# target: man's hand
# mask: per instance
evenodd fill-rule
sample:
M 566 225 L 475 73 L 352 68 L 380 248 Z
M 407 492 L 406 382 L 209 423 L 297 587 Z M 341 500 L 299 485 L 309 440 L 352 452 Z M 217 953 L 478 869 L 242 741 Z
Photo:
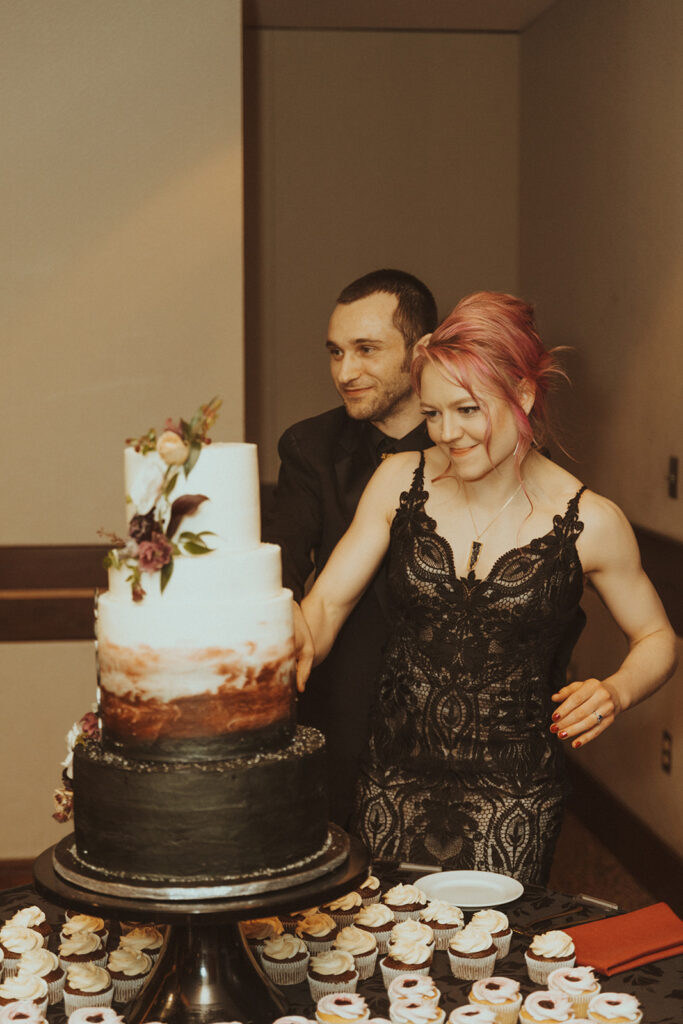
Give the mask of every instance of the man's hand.
M 297 664 L 296 675 L 297 691 L 304 693 L 306 682 L 310 674 L 315 651 L 311 633 L 299 605 L 294 601 L 294 633 L 295 653 Z

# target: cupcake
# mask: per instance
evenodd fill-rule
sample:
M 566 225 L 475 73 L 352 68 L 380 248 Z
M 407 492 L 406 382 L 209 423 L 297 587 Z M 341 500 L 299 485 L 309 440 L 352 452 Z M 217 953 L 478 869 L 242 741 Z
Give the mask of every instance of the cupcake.
M 448 953 L 451 970 L 454 977 L 465 980 L 476 980 L 490 977 L 494 971 L 497 951 L 489 932 L 481 926 L 470 923 L 456 933 L 449 942 Z
M 362 901 L 363 906 L 368 906 L 378 902 L 381 897 L 380 881 L 376 876 L 369 874 L 366 880 L 357 888 Z
M 375 937 L 379 954 L 383 954 L 387 952 L 391 931 L 395 923 L 395 917 L 392 911 L 385 905 L 381 903 L 375 903 L 360 910 L 354 920 L 354 924 L 359 928 L 369 932 Z
M 544 985 L 550 973 L 554 970 L 562 968 L 573 967 L 575 962 L 575 952 L 572 938 L 563 931 L 553 930 L 534 936 L 529 948 L 525 954 L 528 976 L 534 983 Z
M 278 917 L 269 917 L 265 918 L 248 920 L 241 923 L 241 931 L 249 946 L 254 953 L 259 956 L 267 939 L 283 934 L 284 929 Z
M 434 935 L 436 950 L 446 950 L 449 942 L 455 933 L 464 926 L 464 916 L 461 909 L 444 901 L 433 900 L 428 903 L 426 908 L 420 912 L 420 920 L 430 926 Z
M 412 973 L 428 975 L 433 960 L 433 950 L 422 941 L 413 937 L 406 937 L 390 941 L 387 953 L 380 962 L 380 966 L 385 987 L 388 989 L 391 983 L 397 976 L 407 973 Z
M 43 947 L 43 937 L 37 932 L 22 925 L 6 924 L 0 929 L 0 951 L 3 955 L 4 975 L 5 980 L 18 971 L 20 958 L 26 953 Z
M 507 916 L 503 913 L 495 909 L 485 909 L 476 912 L 472 917 L 470 922 L 482 926 L 490 933 L 497 950 L 497 960 L 509 954 L 512 935 Z
M 598 1024 L 639 1024 L 643 1019 L 643 1013 L 637 998 L 631 994 L 612 992 L 603 992 L 596 995 L 590 1000 L 586 1016 L 589 1021 Z
M 355 890 L 322 906 L 322 911 L 332 917 L 339 927 L 344 927 L 353 923 L 354 918 L 362 907 L 362 899 L 359 893 Z
M 382 902 L 392 910 L 398 922 L 410 918 L 419 919 L 420 913 L 427 906 L 428 900 L 424 893 L 414 885 L 400 883 L 383 894 Z
M 283 934 L 266 940 L 261 953 L 261 964 L 267 974 L 276 984 L 284 986 L 301 983 L 305 980 L 310 959 L 310 954 L 304 941 L 299 937 L 290 933 L 283 932 Z
M 131 929 L 120 937 L 119 947 L 133 948 L 149 956 L 154 964 L 158 959 L 164 943 L 164 935 L 160 929 L 152 925 L 141 925 Z
M 316 1002 L 325 995 L 332 993 L 355 993 L 358 981 L 358 972 L 355 967 L 353 956 L 348 952 L 341 950 L 329 950 L 311 956 L 307 976 L 312 1000 Z
M 360 994 L 354 992 L 348 993 L 335 992 L 323 996 L 317 1001 L 316 1012 L 316 1021 L 320 1024 L 356 1024 L 356 1022 L 367 1022 L 370 1016 L 370 1012 L 365 1000 Z
M 42 948 L 26 952 L 21 958 L 19 964 L 19 971 L 23 971 L 43 978 L 47 984 L 48 1000 L 49 1005 L 53 1005 L 61 999 L 65 980 L 65 971 L 59 963 L 57 956 L 46 948 Z
M 44 979 L 20 970 L 13 975 L 5 979 L 0 985 L 0 1007 L 20 1001 L 28 1001 L 34 1003 L 42 1015 L 46 1015 L 48 1004 L 47 984 Z
M 352 954 L 356 968 L 358 971 L 360 980 L 366 980 L 371 977 L 374 971 L 378 953 L 376 940 L 371 933 L 359 928 L 355 925 L 350 925 L 341 929 L 334 940 L 333 948 L 344 950 Z
M 67 912 L 66 920 L 61 929 L 61 939 L 68 938 L 81 933 L 95 933 L 100 938 L 103 948 L 105 947 L 108 939 L 108 929 L 103 919 L 92 915 L 71 912 Z
M 72 1012 L 68 1019 L 68 1024 L 124 1024 L 123 1018 L 111 1007 L 96 1007 L 86 1006 Z
M 94 964 L 100 967 L 105 967 L 107 959 L 107 954 L 97 933 L 83 931 L 61 941 L 58 949 L 59 963 L 68 973 L 69 967 L 75 964 Z
M 306 917 L 317 912 L 319 908 L 316 906 L 280 915 L 280 920 L 282 924 L 284 931 L 291 934 L 295 934 L 297 925 Z
M 445 1024 L 445 1011 L 436 1004 L 409 997 L 401 997 L 390 1003 L 389 1014 L 391 1024 Z
M 505 977 L 491 977 L 475 981 L 469 994 L 468 999 L 472 1005 L 489 1009 L 493 1011 L 497 1024 L 516 1024 L 522 1001 L 519 982 Z
M 391 931 L 390 942 L 392 942 L 399 938 L 413 938 L 423 942 L 433 950 L 435 946 L 434 932 L 430 925 L 419 920 L 409 918 L 395 924 Z
M 575 1019 L 571 1002 L 563 993 L 544 991 L 534 991 L 526 997 L 519 1013 L 519 1024 L 562 1024 Z
M 0 1007 L 0 1024 L 46 1024 L 46 1020 L 45 1016 L 35 1003 L 29 1000 L 20 1000 Z
M 301 1015 L 293 1014 L 288 1014 L 277 1018 L 273 1022 L 273 1024 L 314 1024 L 314 1021 Z
M 113 1000 L 118 1003 L 126 1003 L 134 997 L 144 984 L 153 966 L 152 957 L 134 947 L 121 945 L 118 949 L 111 952 L 108 959 L 107 968 L 111 978 L 113 987 Z
M 588 966 L 575 966 L 571 968 L 560 968 L 551 972 L 547 980 L 547 986 L 550 991 L 559 991 L 570 997 L 576 1016 L 585 1016 L 591 998 L 600 993 L 601 986 L 594 976 L 593 968 Z
M 387 994 L 390 1002 L 398 998 L 408 998 L 439 1004 L 441 993 L 432 979 L 428 976 L 411 973 L 406 973 L 395 977 L 391 982 L 387 990 Z
M 38 932 L 43 937 L 43 945 L 47 946 L 49 937 L 52 932 L 52 928 L 47 921 L 45 914 L 36 904 L 28 907 L 20 909 L 11 917 L 7 923 L 22 925 Z
M 64 1011 L 68 1016 L 74 1011 L 82 1007 L 110 1007 L 113 999 L 113 985 L 108 972 L 105 968 L 92 964 L 82 963 L 73 965 L 67 968 L 67 976 L 64 991 Z
M 471 1004 L 455 1008 L 449 1015 L 447 1024 L 496 1024 L 496 1018 L 494 1013 L 490 1008 L 476 1006 Z
M 309 950 L 313 954 L 329 951 L 340 929 L 332 917 L 321 910 L 303 919 L 296 929 L 296 935 L 304 940 Z

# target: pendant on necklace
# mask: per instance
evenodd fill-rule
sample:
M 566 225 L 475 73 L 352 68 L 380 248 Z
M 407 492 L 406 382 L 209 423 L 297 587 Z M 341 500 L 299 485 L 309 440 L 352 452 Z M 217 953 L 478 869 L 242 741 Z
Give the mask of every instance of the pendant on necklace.
M 468 564 L 468 573 L 472 572 L 476 565 L 483 545 L 479 541 L 475 540 L 472 543 L 469 555 Z

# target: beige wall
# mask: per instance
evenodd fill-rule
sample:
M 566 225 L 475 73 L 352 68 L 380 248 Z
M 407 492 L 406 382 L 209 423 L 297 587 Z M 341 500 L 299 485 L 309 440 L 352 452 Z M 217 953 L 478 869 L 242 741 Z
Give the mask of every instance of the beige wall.
M 185 0 L 26 0 L 0 5 L 0 41 L 3 192 L 0 213 L 0 316 L 3 497 L 0 544 L 93 543 L 98 529 L 121 530 L 124 520 L 122 448 L 125 437 L 162 425 L 166 416 L 188 415 L 217 392 L 225 403 L 214 437 L 243 438 L 243 209 L 242 202 L 241 13 L 239 0 L 202 0 L 200 7 Z M 0 732 L 1 817 L 0 858 L 31 857 L 65 833 L 51 820 L 53 787 L 58 783 L 66 731 L 95 698 L 95 677 L 92 644 L 1 645 L 2 721 Z
M 248 431 L 260 444 L 264 479 L 274 479 L 277 471 L 276 440 L 291 423 L 340 403 L 331 385 L 324 345 L 329 314 L 340 289 L 358 275 L 382 266 L 395 266 L 415 273 L 429 284 L 445 314 L 462 294 L 483 287 L 517 290 L 518 193 L 518 39 L 514 35 L 390 32 L 250 31 L 246 33 L 247 224 Z
M 521 151 L 520 274 L 522 292 L 536 301 L 547 341 L 576 348 L 566 361 L 575 384 L 562 405 L 568 443 L 577 460 L 570 468 L 593 488 L 618 502 L 633 522 L 683 541 L 683 487 L 678 501 L 667 497 L 665 475 L 670 454 L 683 459 L 683 137 L 680 126 L 683 112 L 683 4 L 678 0 L 560 0 L 521 38 Z M 601 740 L 577 755 L 578 760 L 683 856 L 683 665 L 673 680 L 656 697 L 625 715 Z M 574 655 L 575 678 L 608 674 L 624 655 L 624 640 L 595 598 L 587 597 L 590 624 Z M 673 735 L 673 772 L 668 776 L 659 768 L 663 729 Z

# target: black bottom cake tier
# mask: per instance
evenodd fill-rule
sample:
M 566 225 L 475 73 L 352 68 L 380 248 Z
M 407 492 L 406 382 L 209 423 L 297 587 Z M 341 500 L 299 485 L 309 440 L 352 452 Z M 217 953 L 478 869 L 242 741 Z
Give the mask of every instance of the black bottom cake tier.
M 75 844 L 77 857 L 85 866 L 111 873 L 115 877 L 140 879 L 152 883 L 212 882 L 295 867 L 320 854 L 329 838 L 324 738 L 316 729 L 299 726 L 292 741 L 279 750 L 218 761 L 183 763 L 136 761 L 103 750 L 96 742 L 76 745 L 73 766 Z

